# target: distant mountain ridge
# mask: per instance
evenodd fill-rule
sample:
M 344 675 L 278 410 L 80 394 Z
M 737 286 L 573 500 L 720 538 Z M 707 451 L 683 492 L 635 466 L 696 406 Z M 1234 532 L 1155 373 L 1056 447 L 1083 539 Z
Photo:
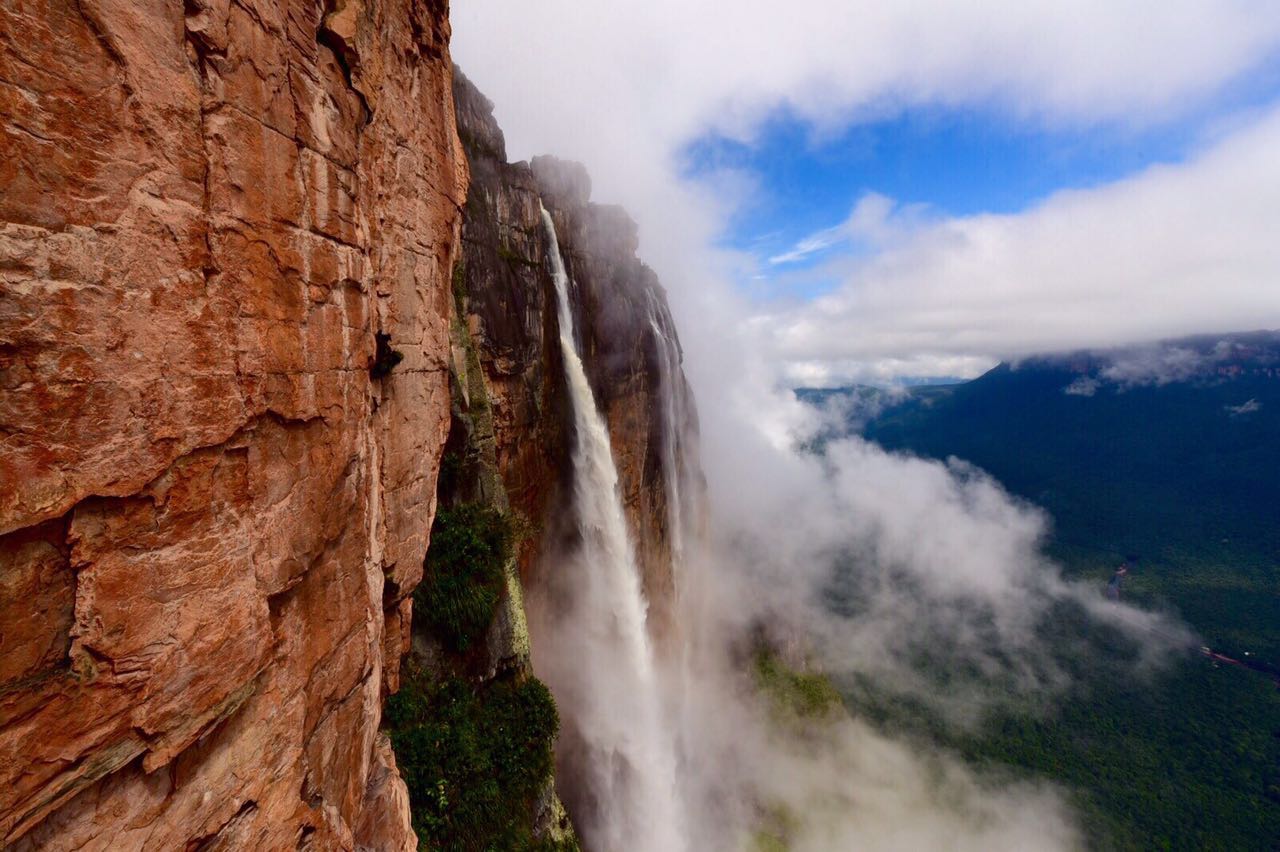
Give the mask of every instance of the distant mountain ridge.
M 1270 568 L 1280 561 L 1280 476 L 1280 331 L 1193 337 L 1151 346 L 1032 357 L 1000 365 L 976 379 L 962 384 L 914 387 L 892 392 L 863 388 L 797 391 L 800 398 L 814 404 L 847 405 L 849 428 L 888 448 L 935 458 L 960 457 L 988 471 L 1014 493 L 1045 507 L 1056 519 L 1054 544 L 1099 552 L 1155 554 L 1170 545 L 1202 552 L 1209 544 Z

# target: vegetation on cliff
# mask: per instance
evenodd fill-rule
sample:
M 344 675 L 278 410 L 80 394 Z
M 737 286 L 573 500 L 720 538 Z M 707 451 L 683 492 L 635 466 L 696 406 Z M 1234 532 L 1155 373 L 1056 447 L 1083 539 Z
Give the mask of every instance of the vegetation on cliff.
M 409 793 L 413 826 L 423 850 L 516 850 L 520 852 L 566 852 L 577 849 L 574 833 L 554 792 L 552 752 L 560 721 L 549 689 L 531 673 L 521 590 L 515 566 L 515 545 L 528 533 L 522 516 L 511 508 L 497 464 L 493 412 L 480 353 L 466 322 L 469 296 L 465 264 L 460 260 L 453 268 L 450 336 L 454 357 L 450 363 L 451 422 L 436 481 L 437 506 L 421 581 L 414 593 L 414 652 L 405 665 L 399 691 L 387 701 L 383 720 Z
M 482 637 L 492 620 L 501 596 L 505 564 L 512 554 L 513 526 L 507 516 L 492 508 L 473 503 L 439 510 L 433 528 L 422 581 L 415 592 L 415 606 L 424 622 L 450 651 L 463 652 Z
M 572 841 L 555 841 L 533 837 L 538 800 L 546 788 L 553 766 L 553 744 L 559 725 L 554 700 L 545 685 L 534 677 L 508 677 L 477 685 L 450 674 L 434 680 L 423 669 L 409 666 L 401 690 L 388 701 L 385 717 L 402 776 L 408 786 L 414 826 L 423 849 L 472 850 L 504 849 L 549 852 L 576 848 Z

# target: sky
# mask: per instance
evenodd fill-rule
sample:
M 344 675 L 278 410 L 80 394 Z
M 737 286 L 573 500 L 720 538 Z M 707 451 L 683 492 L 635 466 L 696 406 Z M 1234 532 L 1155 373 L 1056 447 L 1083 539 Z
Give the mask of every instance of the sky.
M 493 101 L 513 159 L 549 151 L 588 165 L 597 200 L 624 204 L 640 224 L 642 254 L 669 287 L 677 320 L 692 327 L 711 308 L 725 315 L 713 334 L 740 337 L 779 368 L 779 382 L 823 385 L 981 372 L 1000 359 L 1065 348 L 1133 343 L 1192 333 L 1280 327 L 1280 252 L 1271 248 L 1280 210 L 1280 5 L 1258 2 L 1074 3 L 804 2 L 787 5 L 745 1 L 732 7 L 654 0 L 587 8 L 567 1 L 527 6 L 480 0 L 453 9 L 455 60 Z

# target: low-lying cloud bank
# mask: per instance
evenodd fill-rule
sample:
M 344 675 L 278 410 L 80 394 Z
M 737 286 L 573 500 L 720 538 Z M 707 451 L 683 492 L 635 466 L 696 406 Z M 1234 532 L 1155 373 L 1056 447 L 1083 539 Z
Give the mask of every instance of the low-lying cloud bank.
M 713 481 L 713 538 L 688 571 L 683 603 L 690 651 L 670 675 L 683 752 L 693 848 L 736 848 L 731 839 L 787 814 L 784 836 L 792 849 L 867 848 L 1066 849 L 1079 847 L 1082 839 L 1062 789 L 973 770 L 945 752 L 896 738 L 853 716 L 797 728 L 777 724 L 742 673 L 743 637 L 762 629 L 792 662 L 820 669 L 845 691 L 914 702 L 947 724 L 968 731 L 997 709 L 1046 715 L 1081 685 L 1075 676 L 1083 665 L 1121 677 L 1157 677 L 1162 666 L 1194 641 L 1176 620 L 1105 600 L 1100 584 L 1068 582 L 1039 550 L 1049 521 L 1038 509 L 1013 498 L 985 474 L 957 460 L 946 464 L 891 454 L 857 438 L 830 442 L 820 456 L 795 449 L 825 427 L 819 412 L 776 399 L 776 409 L 788 412 L 791 441 L 772 443 L 753 432 L 737 449 L 754 463 Z
M 678 636 L 659 660 L 656 678 L 674 747 L 679 810 L 676 849 L 737 850 L 764 836 L 779 838 L 792 850 L 943 848 L 980 850 L 1073 849 L 1083 842 L 1065 791 L 1033 780 L 973 769 L 938 747 L 897 736 L 859 717 L 858 696 L 912 702 L 955 731 L 972 731 L 995 710 L 1051 715 L 1057 703 L 1080 688 L 1081 666 L 1125 678 L 1157 677 L 1162 665 L 1194 642 L 1176 620 L 1106 600 L 1100 583 L 1071 583 L 1039 550 L 1049 521 L 1038 509 L 1013 498 L 984 473 L 956 460 L 946 464 L 891 454 L 856 437 L 830 441 L 820 455 L 803 449 L 815 435 L 832 433 L 823 411 L 762 391 L 753 398 L 766 420 L 739 423 L 738 434 L 707 444 L 711 518 L 702 537 L 691 535 L 678 596 Z M 558 694 L 560 702 L 583 702 L 596 717 L 636 701 L 612 658 L 593 650 L 602 639 L 580 620 L 541 617 L 534 612 L 535 666 L 551 672 L 568 665 L 592 696 Z M 763 640 L 786 665 L 826 674 L 855 707 L 804 719 L 780 714 L 759 682 L 753 658 Z M 597 798 L 575 814 L 588 839 L 629 836 L 623 809 Z M 614 794 L 624 796 L 639 772 L 619 760 L 610 768 Z M 644 837 L 630 840 L 626 848 L 648 850 Z M 563 708 L 581 718 L 577 705 Z

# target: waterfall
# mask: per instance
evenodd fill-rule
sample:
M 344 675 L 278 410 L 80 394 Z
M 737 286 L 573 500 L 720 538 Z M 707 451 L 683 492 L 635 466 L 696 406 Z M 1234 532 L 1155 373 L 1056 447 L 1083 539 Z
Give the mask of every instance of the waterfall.
M 692 513 L 685 502 L 692 497 L 688 473 L 688 447 L 685 438 L 689 418 L 688 399 L 681 372 L 681 354 L 670 316 L 653 290 L 647 290 L 646 295 L 648 303 L 649 321 L 656 343 L 659 372 L 659 391 L 663 428 L 663 452 L 662 462 L 667 504 L 667 524 L 676 594 L 680 594 L 685 555 L 685 539 Z
M 576 344 L 567 277 L 551 215 L 543 208 L 557 299 L 560 340 L 576 435 L 573 451 L 573 496 L 580 541 L 566 568 L 574 572 L 573 604 L 558 628 L 574 634 L 562 637 L 559 664 L 550 679 L 563 708 L 587 751 L 582 757 L 583 784 L 597 807 L 582 826 L 590 849 L 648 852 L 684 852 L 687 848 L 677 787 L 675 738 L 664 717 L 661 689 L 646 623 L 646 607 L 633 544 L 628 534 L 607 427 L 598 410 Z

